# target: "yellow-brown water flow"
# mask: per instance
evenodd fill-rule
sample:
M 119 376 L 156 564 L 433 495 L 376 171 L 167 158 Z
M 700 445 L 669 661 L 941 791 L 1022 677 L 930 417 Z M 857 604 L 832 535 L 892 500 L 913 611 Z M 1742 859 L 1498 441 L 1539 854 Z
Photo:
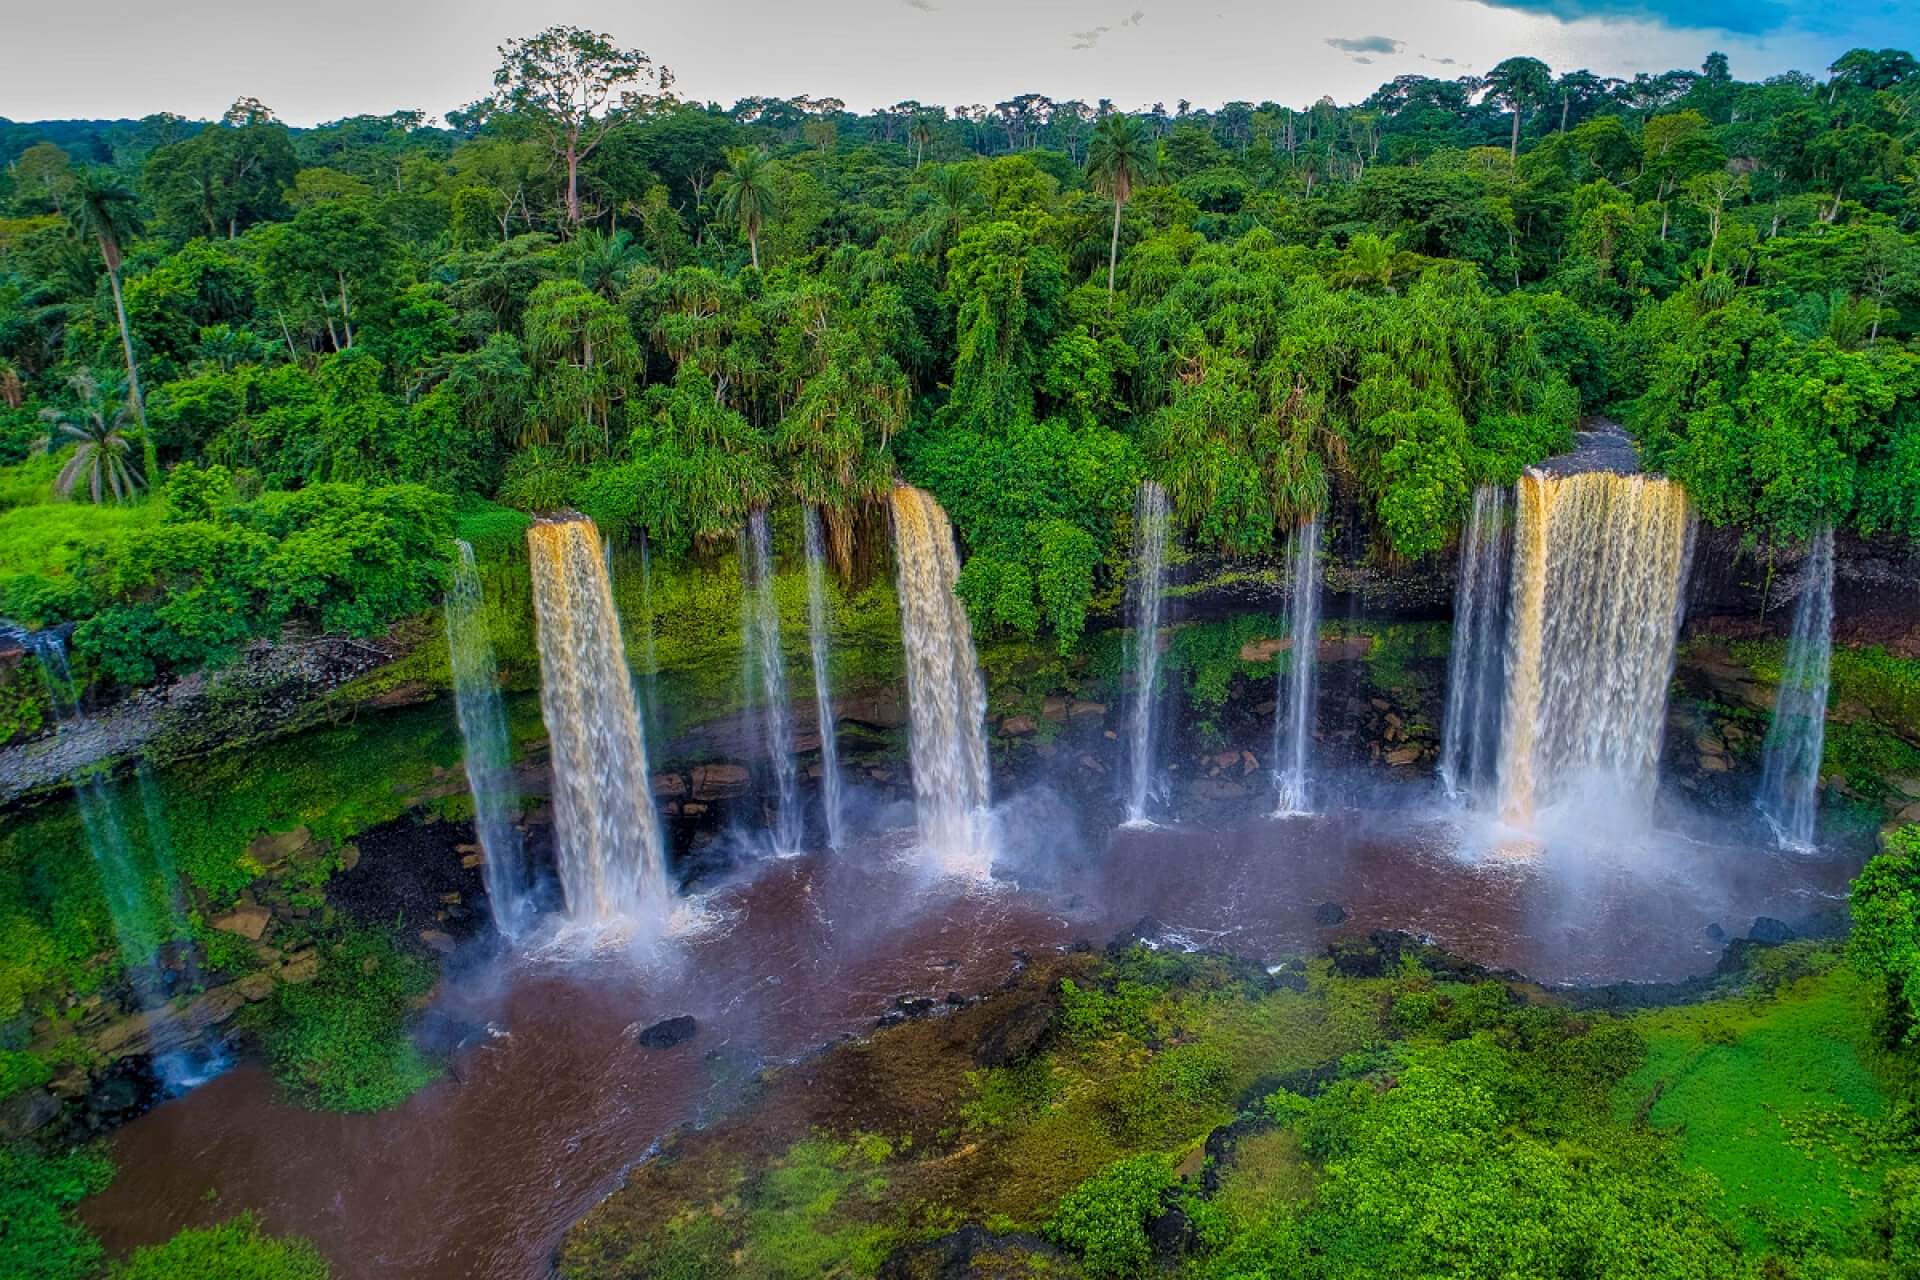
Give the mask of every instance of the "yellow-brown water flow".
M 538 522 L 527 531 L 542 677 L 541 706 L 551 742 L 556 855 L 569 915 L 584 923 L 643 923 L 663 917 L 668 899 L 660 835 L 652 800 L 645 745 L 609 582 L 595 525 L 585 518 Z
M 1528 826 L 1538 808 L 1562 798 L 1575 786 L 1597 784 L 1632 806 L 1651 806 L 1691 534 L 1691 516 L 1683 488 L 1659 477 L 1593 472 L 1565 475 L 1529 472 L 1519 481 L 1499 784 L 1499 812 L 1509 825 Z
M 984 874 L 992 862 L 984 828 L 990 783 L 983 725 L 986 699 L 966 611 L 954 590 L 960 567 L 947 514 L 927 492 L 900 485 L 891 494 L 898 594 L 907 671 L 911 733 L 910 751 L 920 836 L 932 863 L 943 870 Z

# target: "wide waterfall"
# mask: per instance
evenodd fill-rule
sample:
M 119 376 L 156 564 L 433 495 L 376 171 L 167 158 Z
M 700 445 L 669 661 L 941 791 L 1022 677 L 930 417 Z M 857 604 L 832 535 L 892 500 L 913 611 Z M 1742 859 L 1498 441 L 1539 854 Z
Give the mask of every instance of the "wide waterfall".
M 808 589 L 810 650 L 815 687 L 817 721 L 820 737 L 822 806 L 829 848 L 840 851 L 845 841 L 842 789 L 837 750 L 837 724 L 831 696 L 830 653 L 830 622 L 825 575 L 825 550 L 818 512 L 810 505 L 804 508 L 805 551 Z
M 1792 634 L 1764 750 L 1763 775 L 1756 802 L 1783 847 L 1803 851 L 1813 850 L 1831 659 L 1833 610 L 1834 540 L 1832 528 L 1823 528 L 1813 537 L 1806 565 L 1806 577 L 1796 603 Z
M 1581 790 L 1610 802 L 1613 812 L 1644 816 L 1651 811 L 1693 525 L 1682 487 L 1660 478 L 1598 471 L 1562 475 L 1534 469 L 1519 480 L 1498 792 L 1501 818 L 1510 825 L 1529 826 L 1537 809 Z
M 1134 576 L 1128 588 L 1127 613 L 1132 632 L 1131 673 L 1136 685 L 1130 727 L 1130 779 L 1126 815 L 1128 825 L 1148 823 L 1147 809 L 1154 792 L 1157 773 L 1154 754 L 1159 656 L 1158 640 L 1163 608 L 1168 511 L 1166 491 L 1151 479 L 1142 483 L 1136 503 L 1133 537 Z
M 954 589 L 960 567 L 947 515 L 931 495 L 910 486 L 898 486 L 891 494 L 897 580 L 911 719 L 910 753 L 920 834 L 930 860 L 941 870 L 984 875 L 991 869 L 991 851 L 984 837 L 984 815 L 991 795 L 984 729 L 985 689 L 975 654 L 967 614 Z
M 1481 486 L 1475 493 L 1469 522 L 1461 543 L 1439 776 L 1449 796 L 1457 800 L 1488 795 L 1495 783 L 1502 686 L 1510 512 L 1509 492 L 1505 487 Z
M 1284 670 L 1280 673 L 1273 754 L 1273 777 L 1276 790 L 1275 817 L 1311 813 L 1308 774 L 1310 750 L 1313 739 L 1319 646 L 1319 582 L 1318 575 L 1320 524 L 1317 514 L 1293 532 L 1289 546 L 1291 627 L 1291 646 L 1281 651 Z
M 766 508 L 752 510 L 741 547 L 743 676 L 747 707 L 757 721 L 763 757 L 774 780 L 776 805 L 768 835 L 777 854 L 798 852 L 803 835 L 798 796 L 797 769 L 793 753 L 793 737 L 776 598 L 770 528 Z
M 457 540 L 458 555 L 445 606 L 457 714 L 465 745 L 465 768 L 475 808 L 474 829 L 483 853 L 482 871 L 495 926 L 503 936 L 514 940 L 523 934 L 532 917 L 524 844 L 515 822 L 516 792 L 512 776 L 511 745 L 498 683 L 499 673 L 488 630 L 483 587 L 471 544 Z
M 666 913 L 668 893 L 660 835 L 651 794 L 647 758 L 611 592 L 594 524 L 583 517 L 539 521 L 527 531 L 542 674 L 541 706 L 552 744 L 557 862 L 569 914 L 584 924 L 657 921 Z

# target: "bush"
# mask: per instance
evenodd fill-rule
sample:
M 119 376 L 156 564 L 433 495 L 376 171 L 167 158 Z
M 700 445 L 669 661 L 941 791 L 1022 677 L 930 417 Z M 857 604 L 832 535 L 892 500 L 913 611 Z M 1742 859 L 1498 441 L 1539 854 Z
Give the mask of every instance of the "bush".
M 113 1166 L 105 1156 L 89 1150 L 62 1157 L 46 1157 L 23 1145 L 0 1148 L 0 1274 L 15 1280 L 82 1280 L 93 1275 L 102 1254 L 99 1242 L 68 1216 L 68 1210 L 81 1199 L 104 1188 L 113 1178 Z
M 327 1280 L 331 1273 L 328 1263 L 310 1242 L 297 1238 L 276 1238 L 262 1233 L 257 1217 L 243 1215 L 227 1223 L 210 1228 L 184 1230 L 162 1245 L 142 1248 L 110 1272 L 110 1280 L 183 1280 L 194 1276 L 210 1280 Z
M 259 1014 L 264 1044 L 276 1077 L 298 1100 L 317 1109 L 372 1112 L 394 1106 L 438 1075 L 437 1069 L 423 1057 L 406 1036 L 410 1001 L 432 986 L 433 972 L 423 961 L 400 952 L 382 933 L 352 933 L 329 948 L 318 977 L 305 984 L 280 986 Z
M 1145 1230 L 1148 1222 L 1160 1211 L 1164 1194 L 1175 1182 L 1168 1158 L 1150 1153 L 1118 1161 L 1065 1195 L 1045 1230 L 1050 1238 L 1081 1255 L 1088 1274 L 1098 1277 L 1122 1277 L 1142 1274 L 1151 1262 L 1151 1246 Z
M 1888 835 L 1885 851 L 1871 860 L 1852 884 L 1850 898 L 1854 927 L 1847 944 L 1848 959 L 1861 974 L 1884 985 L 1888 1008 L 1888 1039 L 1895 1044 L 1912 1044 L 1920 1030 L 1920 825 L 1910 825 Z

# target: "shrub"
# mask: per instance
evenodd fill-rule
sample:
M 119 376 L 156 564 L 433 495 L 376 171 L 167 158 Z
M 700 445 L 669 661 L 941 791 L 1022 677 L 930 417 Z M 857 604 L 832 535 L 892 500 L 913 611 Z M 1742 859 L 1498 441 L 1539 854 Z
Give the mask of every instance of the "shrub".
M 372 1111 L 394 1106 L 438 1075 L 406 1036 L 410 1000 L 430 987 L 434 976 L 425 962 L 400 952 L 383 934 L 367 932 L 350 934 L 330 948 L 318 976 L 306 984 L 280 986 L 258 1015 L 265 1047 L 277 1079 L 304 1104 L 325 1110 Z
M 1147 1222 L 1160 1211 L 1164 1192 L 1175 1183 L 1170 1163 L 1165 1156 L 1150 1153 L 1118 1161 L 1065 1195 L 1045 1230 L 1051 1239 L 1081 1255 L 1088 1274 L 1098 1277 L 1122 1277 L 1142 1274 L 1151 1261 L 1151 1247 L 1146 1232 Z
M 1885 851 L 1871 860 L 1852 884 L 1850 898 L 1855 927 L 1847 942 L 1848 959 L 1861 974 L 1884 984 L 1888 1007 L 1888 1038 L 1895 1043 L 1912 1043 L 1920 1029 L 1920 825 L 1909 825 L 1887 836 Z
M 99 1243 L 66 1212 L 81 1199 L 104 1188 L 113 1177 L 113 1166 L 105 1156 L 89 1150 L 62 1157 L 46 1157 L 23 1145 L 0 1148 L 0 1274 L 15 1280 L 81 1280 L 94 1274 L 102 1252 Z
M 212 1228 L 183 1230 L 164 1244 L 138 1249 L 127 1261 L 111 1270 L 110 1280 L 183 1280 L 187 1277 L 227 1280 L 327 1280 L 332 1271 L 314 1245 L 301 1238 L 277 1238 L 262 1233 L 257 1217 L 244 1215 Z

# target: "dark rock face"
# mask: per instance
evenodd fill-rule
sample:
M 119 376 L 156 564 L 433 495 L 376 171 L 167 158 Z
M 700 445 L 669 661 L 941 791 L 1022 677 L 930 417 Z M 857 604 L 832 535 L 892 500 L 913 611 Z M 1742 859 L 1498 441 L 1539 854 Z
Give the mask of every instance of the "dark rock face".
M 1190 1217 L 1178 1208 L 1169 1208 L 1150 1220 L 1147 1226 L 1148 1237 L 1155 1256 L 1165 1260 L 1172 1260 L 1186 1253 L 1195 1241 L 1195 1231 Z
M 32 1089 L 19 1093 L 0 1104 L 0 1140 L 13 1141 L 27 1137 L 43 1128 L 59 1116 L 61 1109 L 60 1101 L 44 1089 Z
M 1348 914 L 1344 907 L 1336 903 L 1322 903 L 1314 908 L 1313 917 L 1316 926 L 1330 927 L 1346 921 Z
M 693 1037 L 697 1029 L 696 1019 L 690 1015 L 681 1015 L 660 1021 L 646 1028 L 637 1035 L 636 1043 L 643 1047 L 651 1049 L 664 1049 L 673 1047 Z
M 1044 1239 L 1029 1234 L 997 1235 L 971 1224 L 932 1240 L 896 1249 L 883 1260 L 877 1272 L 879 1280 L 977 1280 L 1031 1276 L 1050 1272 L 1067 1263 L 1066 1255 Z
M 1002 1067 L 1016 1065 L 1030 1058 L 1052 1039 L 1060 1007 L 1049 992 L 1039 997 L 1008 1002 L 979 1037 L 973 1052 L 974 1061 L 984 1067 Z
M 1770 917 L 1759 917 L 1754 920 L 1748 934 L 1749 940 L 1765 945 L 1777 945 L 1792 941 L 1798 936 L 1794 930 L 1784 922 Z
M 152 1109 L 165 1095 L 164 1085 L 148 1055 L 136 1055 L 116 1060 L 94 1075 L 89 1089 L 69 1117 L 70 1130 L 76 1138 L 88 1138 L 106 1133 Z

